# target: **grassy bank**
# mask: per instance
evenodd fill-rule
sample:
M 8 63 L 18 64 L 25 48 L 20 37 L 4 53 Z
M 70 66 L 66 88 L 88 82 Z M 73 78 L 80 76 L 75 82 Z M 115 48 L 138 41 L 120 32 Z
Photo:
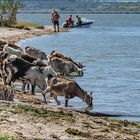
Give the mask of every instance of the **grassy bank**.
M 32 27 L 36 28 L 40 26 L 39 24 L 35 24 L 28 22 L 17 22 L 16 25 L 19 26 L 21 26 Z

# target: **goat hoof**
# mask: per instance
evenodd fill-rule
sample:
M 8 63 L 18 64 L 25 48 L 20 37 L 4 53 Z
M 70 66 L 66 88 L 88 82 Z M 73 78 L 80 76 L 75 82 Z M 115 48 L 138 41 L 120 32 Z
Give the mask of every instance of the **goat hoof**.
M 45 104 L 49 104 L 45 101 L 44 102 Z

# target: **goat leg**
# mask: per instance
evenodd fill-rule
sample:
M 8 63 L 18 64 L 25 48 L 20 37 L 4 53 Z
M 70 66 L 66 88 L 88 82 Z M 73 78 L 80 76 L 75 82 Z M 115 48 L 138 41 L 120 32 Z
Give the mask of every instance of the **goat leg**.
M 56 101 L 57 105 L 60 105 L 60 103 L 57 98 L 57 95 L 53 94 L 55 95 L 53 96 L 55 101 Z
M 43 98 L 43 100 L 47 105 L 46 96 L 45 97 L 46 94 L 42 92 Z
M 30 90 L 30 85 L 31 84 L 27 83 L 27 90 Z
M 68 89 L 66 88 L 64 89 L 63 90 L 63 94 L 65 98 L 65 107 L 69 106 L 68 105 L 68 99 L 69 101 L 68 94 Z
M 35 90 L 36 84 L 31 84 L 32 89 L 31 90 L 31 94 L 34 95 L 35 95 Z
M 22 92 L 25 93 L 25 88 L 26 84 L 23 80 L 22 82 L 23 83 L 22 86 Z
M 68 101 L 69 99 L 65 97 L 65 107 L 68 107 Z

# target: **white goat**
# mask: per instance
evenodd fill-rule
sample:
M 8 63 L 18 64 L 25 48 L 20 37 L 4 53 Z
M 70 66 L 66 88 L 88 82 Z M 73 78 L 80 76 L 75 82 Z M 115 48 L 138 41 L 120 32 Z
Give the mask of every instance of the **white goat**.
M 22 57 L 20 56 L 24 53 L 20 50 L 18 50 L 8 46 L 8 44 L 6 44 L 3 49 L 3 51 L 4 51 L 12 55 L 17 55 L 15 56 Z

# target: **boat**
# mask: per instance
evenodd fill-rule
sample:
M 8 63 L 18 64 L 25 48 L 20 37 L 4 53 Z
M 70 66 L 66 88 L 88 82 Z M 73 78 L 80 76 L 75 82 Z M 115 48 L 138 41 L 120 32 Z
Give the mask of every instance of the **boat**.
M 64 23 L 61 25 L 65 28 L 88 28 L 92 25 L 94 21 L 92 20 L 88 20 L 85 18 L 80 19 L 82 20 L 82 24 L 81 25 L 74 23 L 73 25 L 69 26 L 66 25 L 66 23 Z

